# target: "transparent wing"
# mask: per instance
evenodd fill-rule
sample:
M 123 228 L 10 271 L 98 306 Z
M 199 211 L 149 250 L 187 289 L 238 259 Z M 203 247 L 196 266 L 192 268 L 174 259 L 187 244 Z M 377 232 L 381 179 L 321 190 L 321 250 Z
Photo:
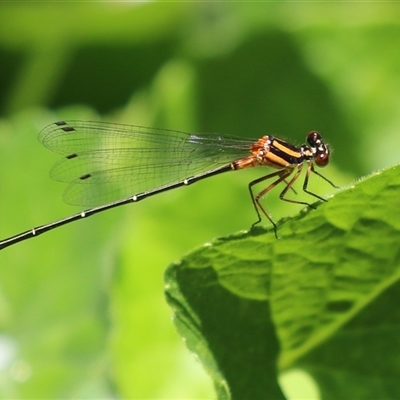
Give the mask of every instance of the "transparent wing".
M 56 180 L 69 183 L 63 197 L 68 204 L 94 206 L 110 202 L 183 180 L 187 178 L 247 156 L 254 141 L 250 139 L 242 139 L 214 134 L 191 134 L 177 131 L 102 122 L 76 121 L 61 121 L 45 127 L 39 135 L 40 142 L 51 150 L 65 156 L 51 169 L 51 177 Z

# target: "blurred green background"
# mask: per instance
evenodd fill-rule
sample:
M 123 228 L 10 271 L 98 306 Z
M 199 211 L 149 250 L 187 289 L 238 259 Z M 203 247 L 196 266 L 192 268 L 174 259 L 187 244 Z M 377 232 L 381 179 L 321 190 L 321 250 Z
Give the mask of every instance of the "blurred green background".
M 61 202 L 63 186 L 48 179 L 48 172 L 58 157 L 41 147 L 35 137 L 45 125 L 60 119 L 98 119 L 188 131 L 225 133 L 256 138 L 270 133 L 300 145 L 309 130 L 320 130 L 334 150 L 332 162 L 323 173 L 340 185 L 350 184 L 354 179 L 398 162 L 400 142 L 400 9 L 396 3 L 287 2 L 108 3 L 9 3 L 0 4 L 0 238 L 6 237 L 79 211 Z M 0 398 L 86 398 L 197 399 L 214 397 L 211 382 L 175 332 L 163 293 L 163 272 L 168 264 L 212 238 L 249 228 L 255 217 L 246 186 L 261 171 L 245 171 L 218 177 L 79 222 L 0 252 Z M 282 204 L 272 195 L 267 202 L 275 220 L 299 212 L 299 207 Z M 324 182 L 317 189 L 321 195 L 333 192 Z

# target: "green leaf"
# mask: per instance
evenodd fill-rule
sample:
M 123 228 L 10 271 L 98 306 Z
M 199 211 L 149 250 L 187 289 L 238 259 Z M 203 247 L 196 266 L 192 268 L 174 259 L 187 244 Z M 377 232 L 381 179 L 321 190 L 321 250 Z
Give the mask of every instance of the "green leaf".
M 319 384 L 323 398 L 372 398 L 399 398 L 400 388 L 394 379 L 400 372 L 400 343 L 398 339 L 400 313 L 391 309 L 400 301 L 399 291 L 394 289 L 400 277 L 400 221 L 397 217 L 399 207 L 400 167 L 396 166 L 361 181 L 355 185 L 339 192 L 325 204 L 318 203 L 318 210 L 307 210 L 297 217 L 281 223 L 278 229 L 280 240 L 275 240 L 272 230 L 256 229 L 217 240 L 191 253 L 180 262 L 170 266 L 166 274 L 168 300 L 174 310 L 176 326 L 190 348 L 199 358 L 212 376 L 220 398 L 283 398 L 277 383 L 277 372 L 292 367 L 301 367 L 312 373 Z

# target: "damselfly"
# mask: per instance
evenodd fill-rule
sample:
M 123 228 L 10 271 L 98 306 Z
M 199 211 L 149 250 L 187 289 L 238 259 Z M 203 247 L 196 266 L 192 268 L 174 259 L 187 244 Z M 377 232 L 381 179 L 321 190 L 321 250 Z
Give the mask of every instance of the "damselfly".
M 308 133 L 305 144 L 298 147 L 272 136 L 266 135 L 256 140 L 239 138 L 214 134 L 192 134 L 178 131 L 102 122 L 74 121 L 59 121 L 44 128 L 39 135 L 40 142 L 52 151 L 62 154 L 63 158 L 50 170 L 53 179 L 69 183 L 63 198 L 67 203 L 92 207 L 79 213 L 48 224 L 37 227 L 0 241 L 0 249 L 33 237 L 66 224 L 124 204 L 133 203 L 168 190 L 188 185 L 206 178 L 226 172 L 261 166 L 270 167 L 277 170 L 252 181 L 248 186 L 253 204 L 257 215 L 257 220 L 253 225 L 261 222 L 261 214 L 265 215 L 272 225 L 277 237 L 277 226 L 261 203 L 261 198 L 283 181 L 285 185 L 279 196 L 282 201 L 312 206 L 305 202 L 287 198 L 286 195 L 300 175 L 305 162 L 307 166 L 303 187 L 305 192 L 322 201 L 327 200 L 307 189 L 310 175 L 314 173 L 336 188 L 334 184 L 314 169 L 314 164 L 322 168 L 329 163 L 330 150 L 323 140 L 321 134 L 315 131 Z M 254 192 L 254 186 L 272 178 L 271 183 L 259 192 Z

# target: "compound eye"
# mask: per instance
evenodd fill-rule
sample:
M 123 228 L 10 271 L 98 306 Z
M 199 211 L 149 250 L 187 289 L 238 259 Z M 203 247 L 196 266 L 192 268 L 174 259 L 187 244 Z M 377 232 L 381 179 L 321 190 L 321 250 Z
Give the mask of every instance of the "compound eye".
M 316 131 L 312 131 L 308 133 L 307 137 L 307 141 L 310 146 L 315 147 L 322 139 L 322 137 L 320 133 Z
M 320 167 L 325 167 L 329 162 L 329 153 L 327 149 L 325 150 L 327 151 L 317 153 L 317 154 L 315 157 L 315 163 Z

